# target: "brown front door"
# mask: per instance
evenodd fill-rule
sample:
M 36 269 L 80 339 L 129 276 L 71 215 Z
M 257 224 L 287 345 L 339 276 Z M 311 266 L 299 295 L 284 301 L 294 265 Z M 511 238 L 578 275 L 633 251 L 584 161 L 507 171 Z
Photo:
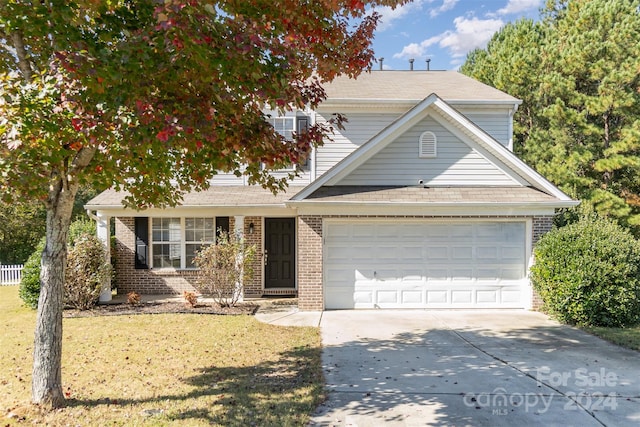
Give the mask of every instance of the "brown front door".
M 295 218 L 265 218 L 265 288 L 295 288 Z

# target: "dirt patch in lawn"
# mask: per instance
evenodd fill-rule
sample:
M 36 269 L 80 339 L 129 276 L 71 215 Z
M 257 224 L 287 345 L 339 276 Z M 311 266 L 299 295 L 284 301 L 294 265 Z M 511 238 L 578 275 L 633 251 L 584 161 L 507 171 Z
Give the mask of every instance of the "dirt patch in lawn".
M 120 303 L 99 305 L 89 310 L 64 309 L 63 316 L 67 318 L 105 316 L 130 315 L 137 314 L 162 314 L 173 313 L 196 314 L 231 315 L 253 315 L 259 309 L 259 305 L 250 303 L 245 303 L 239 304 L 233 307 L 223 307 L 215 303 L 198 303 L 194 308 L 184 302 L 170 301 L 156 301 L 152 302 L 145 302 L 135 305 L 124 303 Z

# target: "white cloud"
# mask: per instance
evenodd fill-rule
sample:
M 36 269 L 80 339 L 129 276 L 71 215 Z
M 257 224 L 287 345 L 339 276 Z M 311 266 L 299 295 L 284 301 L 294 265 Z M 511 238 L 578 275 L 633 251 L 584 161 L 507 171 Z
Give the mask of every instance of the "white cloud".
M 469 19 L 464 17 L 458 17 L 454 19 L 455 31 L 448 31 L 442 34 L 442 38 L 439 42 L 439 46 L 448 49 L 454 58 L 464 56 L 471 50 L 484 47 L 496 31 L 498 31 L 505 23 L 499 19 L 480 19 L 473 17 Z
M 402 51 L 393 55 L 394 58 L 409 58 L 422 59 L 428 57 L 428 48 L 437 44 L 440 48 L 447 49 L 454 60 L 452 63 L 458 63 L 462 57 L 466 56 L 471 50 L 484 47 L 491 38 L 495 32 L 499 30 L 505 23 L 499 19 L 479 19 L 476 17 L 466 18 L 461 16 L 454 19 L 455 30 L 449 30 L 418 43 L 412 43 L 403 47 Z
M 541 5 L 541 0 L 508 0 L 507 5 L 503 8 L 500 9 L 496 12 L 500 15 L 514 14 L 533 9 L 538 9 Z
M 420 43 L 412 43 L 403 47 L 402 51 L 393 55 L 394 58 L 398 58 L 411 59 L 409 58 L 419 59 L 426 58 L 426 54 L 427 50 L 430 46 L 434 45 L 441 41 L 442 37 L 440 34 L 439 36 L 435 36 L 425 40 Z
M 431 8 L 430 13 L 431 18 L 433 18 L 444 12 L 448 11 L 454 8 L 457 3 L 460 0 L 443 0 L 443 2 L 441 6 L 436 8 Z

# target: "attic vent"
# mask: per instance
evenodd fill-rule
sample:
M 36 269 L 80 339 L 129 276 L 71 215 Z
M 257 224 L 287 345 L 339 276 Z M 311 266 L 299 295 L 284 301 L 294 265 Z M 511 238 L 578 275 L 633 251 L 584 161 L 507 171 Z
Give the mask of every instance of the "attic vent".
M 421 134 L 419 141 L 419 157 L 424 158 L 432 158 L 436 157 L 436 144 L 437 140 L 436 136 L 432 131 L 426 131 Z

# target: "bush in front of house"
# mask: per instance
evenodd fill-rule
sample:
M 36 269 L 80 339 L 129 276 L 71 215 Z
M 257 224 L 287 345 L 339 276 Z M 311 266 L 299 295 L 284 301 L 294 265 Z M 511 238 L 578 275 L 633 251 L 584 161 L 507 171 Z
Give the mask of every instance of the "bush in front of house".
M 105 270 L 110 275 L 111 267 L 105 262 L 106 256 L 103 244 L 95 235 L 95 224 L 87 220 L 82 219 L 72 222 L 69 230 L 68 241 L 67 267 L 65 277 L 65 289 L 64 300 L 65 304 L 77 308 L 85 307 L 89 308 L 96 304 L 101 290 L 96 290 L 94 284 L 98 277 L 104 279 Z M 19 290 L 19 294 L 25 305 L 33 309 L 37 309 L 40 290 L 41 259 L 46 240 L 43 238 L 36 249 L 29 258 L 25 264 Z M 88 239 L 93 243 L 84 242 L 76 249 L 78 243 Z M 101 253 L 95 245 L 95 242 L 100 243 Z M 85 286 L 79 286 L 84 279 Z M 94 301 L 90 304 L 86 301 Z
M 38 244 L 35 250 L 29 257 L 25 263 L 23 268 L 21 281 L 19 287 L 19 296 L 25 305 L 33 309 L 37 309 L 40 291 L 40 282 L 41 260 L 42 255 L 45 245 L 45 240 L 43 237 Z
M 640 323 L 640 243 L 629 232 L 613 221 L 603 218 L 592 212 L 582 213 L 578 221 L 561 228 L 555 229 L 543 236 L 535 247 L 535 263 L 531 269 L 531 280 L 534 288 L 540 295 L 543 301 L 543 309 L 565 323 L 580 325 L 619 327 L 634 325 Z
M 64 300 L 66 305 L 81 310 L 86 310 L 95 306 L 101 293 L 102 285 L 111 273 L 111 265 L 107 261 L 107 253 L 104 244 L 97 236 L 90 234 L 83 234 L 78 236 L 68 252 L 64 289 Z
M 202 294 L 209 295 L 217 303 L 224 307 L 236 305 L 242 296 L 243 290 L 242 281 L 250 279 L 253 272 L 252 267 L 256 251 L 254 245 L 247 245 L 239 238 L 232 234 L 221 232 L 217 238 L 216 244 L 207 246 L 198 252 L 193 263 L 199 268 L 196 288 Z

